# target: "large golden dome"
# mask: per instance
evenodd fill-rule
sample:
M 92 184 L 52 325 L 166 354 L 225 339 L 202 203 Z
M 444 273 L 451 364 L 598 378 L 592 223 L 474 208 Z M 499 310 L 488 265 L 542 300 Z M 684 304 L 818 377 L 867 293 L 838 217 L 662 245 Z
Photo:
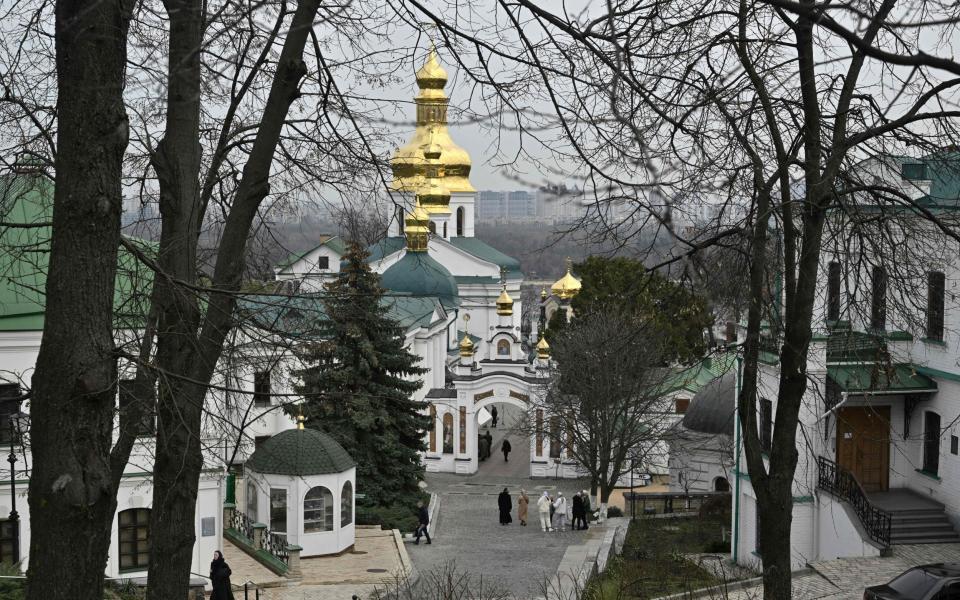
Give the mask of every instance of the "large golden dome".
M 472 192 L 476 189 L 468 182 L 472 163 L 469 154 L 451 140 L 447 124 L 447 111 L 449 100 L 444 91 L 447 80 L 447 73 L 439 63 L 435 50 L 431 49 L 425 63 L 415 74 L 420 93 L 415 97 L 417 116 L 416 129 L 412 138 L 407 144 L 397 149 L 391 161 L 393 176 L 393 190 L 415 192 L 420 188 L 426 169 L 424 154 L 425 146 L 439 146 L 444 186 L 451 192 Z
M 551 292 L 563 300 L 568 300 L 577 295 L 581 289 L 582 285 L 580 281 L 571 274 L 572 266 L 572 262 L 567 258 L 567 265 L 565 275 L 551 286 Z

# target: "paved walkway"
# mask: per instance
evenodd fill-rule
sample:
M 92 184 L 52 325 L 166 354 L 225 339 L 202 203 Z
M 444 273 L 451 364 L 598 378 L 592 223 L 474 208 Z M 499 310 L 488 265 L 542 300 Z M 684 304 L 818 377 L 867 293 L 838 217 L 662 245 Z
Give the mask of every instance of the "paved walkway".
M 524 477 L 510 477 L 506 475 L 512 467 L 503 465 L 502 454 L 499 461 L 491 461 L 477 476 L 467 477 L 445 474 L 427 474 L 428 491 L 435 492 L 440 496 L 439 516 L 435 521 L 436 534 L 432 545 L 407 545 L 408 552 L 415 567 L 421 574 L 441 569 L 450 564 L 477 583 L 482 582 L 522 599 L 539 597 L 542 583 L 554 576 L 569 546 L 585 543 L 590 532 L 543 533 L 536 523 L 535 499 L 545 490 L 554 493 L 561 490 L 569 500 L 575 491 L 585 486 L 582 480 L 531 479 Z M 516 507 L 516 498 L 521 487 L 527 490 L 531 503 L 527 528 L 520 526 L 513 511 L 514 524 L 499 526 L 497 497 L 504 487 L 508 487 Z

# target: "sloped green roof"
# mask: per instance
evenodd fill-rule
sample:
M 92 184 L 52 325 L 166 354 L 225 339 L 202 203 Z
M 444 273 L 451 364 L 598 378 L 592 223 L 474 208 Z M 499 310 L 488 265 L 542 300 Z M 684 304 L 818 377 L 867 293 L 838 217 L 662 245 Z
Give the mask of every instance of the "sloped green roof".
M 53 183 L 41 176 L 21 176 L 0 178 L 0 221 L 8 225 L 0 227 L 0 331 L 39 331 L 43 329 L 45 306 L 46 274 L 49 255 L 54 190 Z M 148 298 L 153 272 L 122 246 L 118 256 L 118 267 L 115 282 L 114 307 L 118 329 L 141 326 L 149 302 Z M 155 252 L 156 244 L 127 237 L 145 253 Z
M 356 466 L 356 462 L 350 456 L 335 440 L 325 433 L 312 429 L 292 429 L 280 433 L 265 441 L 254 453 L 244 467 L 260 473 L 299 476 L 304 476 L 340 473 Z
M 406 245 L 406 238 L 402 236 L 387 237 L 372 245 L 366 249 L 369 254 L 367 263 L 377 262 L 390 255 L 403 249 Z
M 475 237 L 452 237 L 449 241 L 452 245 L 480 259 L 497 265 L 505 270 L 508 278 L 513 278 L 522 277 L 520 262 L 516 259 L 505 254 Z
M 917 367 L 911 364 L 899 364 L 886 366 L 875 363 L 828 365 L 827 374 L 843 391 L 853 393 L 904 392 L 934 391 L 938 388 L 936 382 L 918 371 Z
M 735 354 L 731 352 L 708 357 L 691 367 L 675 369 L 674 373 L 666 378 L 663 385 L 663 394 L 669 394 L 682 390 L 686 390 L 694 394 L 698 392 L 715 379 L 728 372 L 735 363 Z
M 325 240 L 319 244 L 301 252 L 291 254 L 285 259 L 277 265 L 277 269 L 284 270 L 316 250 L 324 246 L 328 247 L 337 254 L 342 257 L 346 252 L 346 243 L 340 236 L 334 236 Z
M 381 286 L 391 294 L 404 294 L 416 297 L 433 297 L 438 299 L 445 307 L 450 308 L 457 306 L 459 302 L 458 290 L 456 282 L 448 270 L 426 252 L 411 252 L 407 251 L 401 259 L 389 267 L 381 276 Z

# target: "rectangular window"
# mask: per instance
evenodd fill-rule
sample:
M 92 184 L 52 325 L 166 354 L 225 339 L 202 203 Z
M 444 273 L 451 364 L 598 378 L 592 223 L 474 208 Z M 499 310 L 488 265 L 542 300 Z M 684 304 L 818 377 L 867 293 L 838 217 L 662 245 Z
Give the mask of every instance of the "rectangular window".
M 466 443 L 467 439 L 466 432 L 467 428 L 466 407 L 461 406 L 459 409 L 459 452 L 463 454 L 467 453 Z
M 675 414 L 684 414 L 686 413 L 690 403 L 690 399 L 686 398 L 675 398 Z
M 960 440 L 957 436 L 951 435 L 951 454 L 956 455 L 960 452 Z
M 18 384 L 2 384 L 0 387 L 0 445 L 9 445 L 13 442 L 17 441 L 18 434 L 15 430 L 16 423 L 12 422 L 12 418 L 19 412 L 19 400 L 21 393 L 20 388 Z
M 543 456 L 543 444 L 544 440 L 543 429 L 544 414 L 542 409 L 537 409 L 536 414 L 536 421 L 535 425 L 536 433 L 536 456 Z
M 148 398 L 138 398 L 136 392 L 136 380 L 119 380 L 119 409 L 122 412 L 136 404 L 141 413 L 139 424 L 137 428 L 137 436 L 152 436 L 155 432 L 154 409 L 154 404 L 152 396 Z
M 833 322 L 840 320 L 841 300 L 841 266 L 839 262 L 834 261 L 829 263 L 828 270 L 828 281 L 827 316 L 827 320 Z
M 726 324 L 725 331 L 726 343 L 735 343 L 737 340 L 737 325 L 733 322 L 729 321 Z
M 270 531 L 279 534 L 286 534 L 287 530 L 287 491 L 284 489 L 270 488 Z
M 322 256 L 317 258 L 317 265 L 318 269 L 324 270 L 329 269 L 329 257 L 325 256 Z
M 760 429 L 759 433 L 761 448 L 762 451 L 769 453 L 772 447 L 773 416 L 772 413 L 772 401 L 767 399 L 760 399 L 759 408 L 759 421 Z
M 119 512 L 118 517 L 119 564 L 120 570 L 141 570 L 146 569 L 148 563 L 149 549 L 149 525 L 150 513 L 149 509 L 130 509 Z
M 436 406 L 431 404 L 429 411 L 430 415 L 429 444 L 429 451 L 435 453 L 437 450 L 437 430 L 436 417 Z
M 21 559 L 13 553 L 19 536 L 19 521 L 2 520 L 0 523 L 0 562 L 15 564 Z
M 886 326 L 886 305 L 887 283 L 887 275 L 884 268 L 879 266 L 874 266 L 872 274 L 871 315 L 871 328 L 880 331 L 885 330 Z
M 922 163 L 904 163 L 902 166 L 902 178 L 905 180 L 928 180 L 926 164 Z
M 269 406 L 271 403 L 271 379 L 269 371 L 261 371 L 254 374 L 254 402 L 256 406 Z
M 936 412 L 925 412 L 924 427 L 924 438 L 923 461 L 922 470 L 927 473 L 933 475 L 937 475 L 939 468 L 939 447 L 941 431 L 940 426 L 940 417 Z
M 926 335 L 927 339 L 939 341 L 943 341 L 944 331 L 944 307 L 945 285 L 945 275 L 941 272 L 928 272 L 927 322 Z
M 560 459 L 561 454 L 563 432 L 561 420 L 557 415 L 550 418 L 550 458 Z

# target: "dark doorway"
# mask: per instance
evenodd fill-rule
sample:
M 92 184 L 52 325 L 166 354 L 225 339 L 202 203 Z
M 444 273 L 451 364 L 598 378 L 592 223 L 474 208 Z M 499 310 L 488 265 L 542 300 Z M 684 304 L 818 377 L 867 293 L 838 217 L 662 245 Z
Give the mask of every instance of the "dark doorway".
M 940 416 L 936 412 L 925 412 L 924 425 L 924 445 L 922 470 L 928 474 L 937 475 L 939 467 L 939 446 L 941 430 L 940 427 Z

